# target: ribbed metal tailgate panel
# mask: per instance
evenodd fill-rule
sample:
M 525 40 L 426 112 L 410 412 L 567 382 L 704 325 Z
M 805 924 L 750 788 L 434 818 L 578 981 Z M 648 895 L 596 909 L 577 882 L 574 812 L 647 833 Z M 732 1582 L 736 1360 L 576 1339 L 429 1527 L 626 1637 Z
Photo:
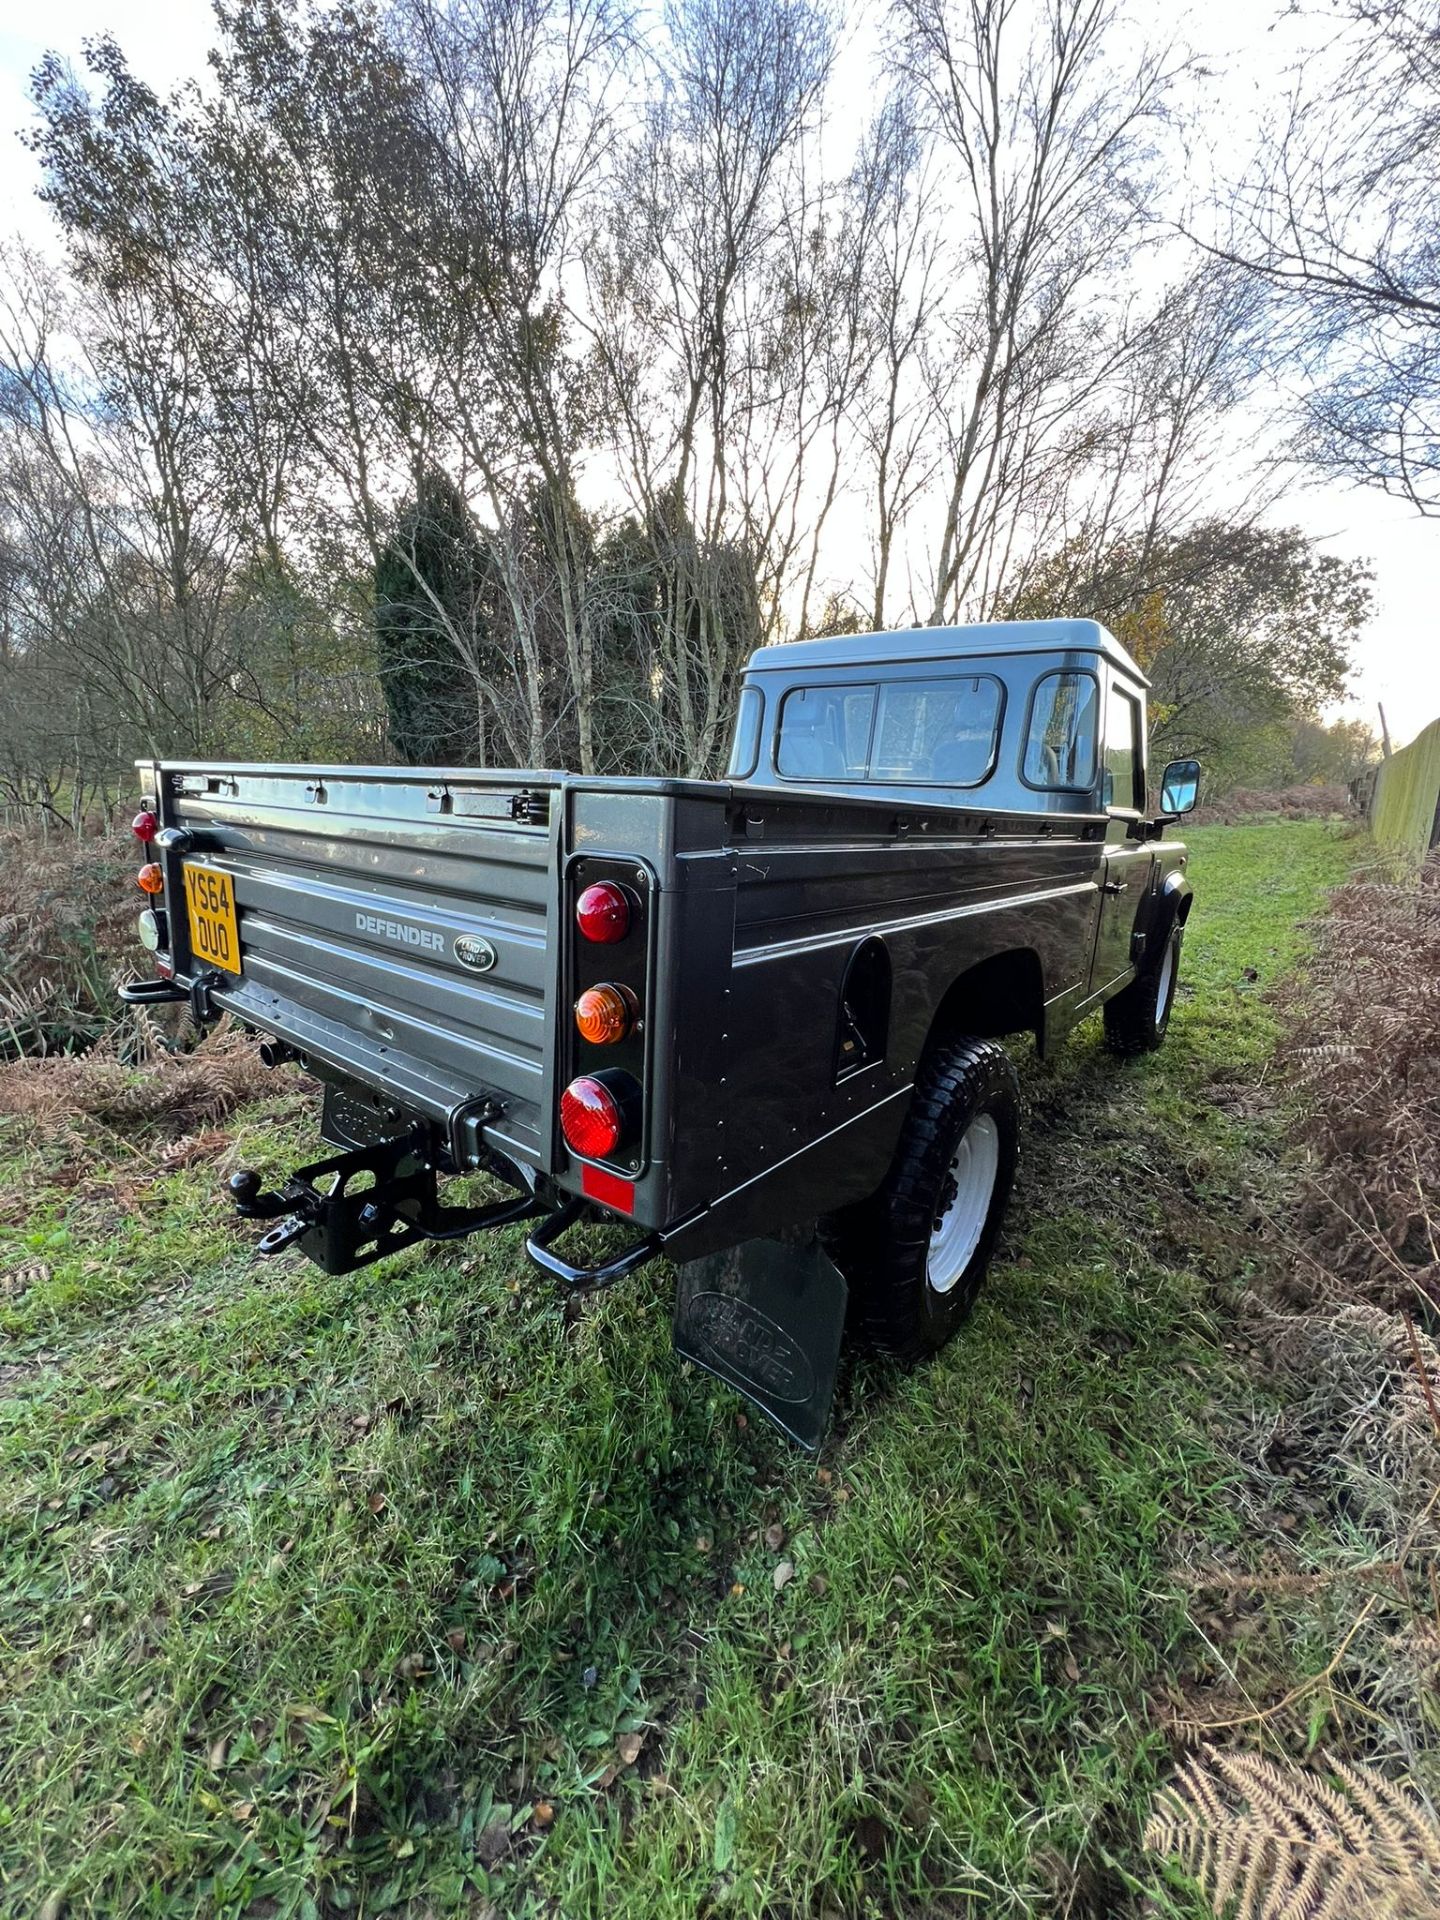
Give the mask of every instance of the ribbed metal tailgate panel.
M 557 866 L 553 828 L 496 818 L 465 818 L 464 809 L 503 808 L 509 792 L 480 780 L 442 788 L 459 813 L 437 813 L 435 780 L 326 773 L 239 769 L 212 791 L 169 792 L 169 817 L 205 837 L 192 858 L 233 875 L 244 977 L 217 990 L 216 1001 L 333 1065 L 394 1088 L 399 1102 L 439 1118 L 488 1095 L 504 1105 L 503 1117 L 487 1134 L 537 1164 L 549 1156 L 542 1116 L 550 1112 L 548 1022 Z M 456 941 L 476 935 L 495 951 L 494 967 L 479 973 L 457 957 Z M 185 775 L 191 789 L 211 783 Z

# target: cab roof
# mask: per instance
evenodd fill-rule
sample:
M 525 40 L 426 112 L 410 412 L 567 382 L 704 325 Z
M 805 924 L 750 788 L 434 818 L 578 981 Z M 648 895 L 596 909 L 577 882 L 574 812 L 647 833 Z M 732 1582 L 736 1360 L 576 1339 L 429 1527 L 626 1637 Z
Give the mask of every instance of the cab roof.
M 1086 652 L 1103 656 L 1144 688 L 1150 683 L 1124 647 L 1101 623 L 1090 619 L 1055 619 L 1031 621 L 977 623 L 960 626 L 932 626 L 784 642 L 758 648 L 749 658 L 745 672 L 890 665 L 896 662 L 1061 652 Z

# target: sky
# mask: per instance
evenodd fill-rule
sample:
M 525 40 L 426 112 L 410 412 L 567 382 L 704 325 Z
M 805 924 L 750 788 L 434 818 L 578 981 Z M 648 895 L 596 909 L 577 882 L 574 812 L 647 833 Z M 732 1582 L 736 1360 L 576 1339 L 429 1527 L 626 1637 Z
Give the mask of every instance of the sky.
M 1270 517 L 1275 523 L 1297 525 L 1337 556 L 1368 559 L 1375 570 L 1375 615 L 1358 649 L 1346 715 L 1364 718 L 1378 731 L 1377 706 L 1383 704 L 1395 745 L 1413 737 L 1440 712 L 1440 520 L 1426 520 L 1402 503 L 1366 489 L 1297 482 Z M 0 230 L 44 239 L 46 216 L 34 199 L 37 171 L 18 134 L 30 121 L 27 78 L 47 48 L 78 58 L 83 39 L 108 31 L 121 43 L 138 75 L 162 91 L 178 80 L 202 72 L 212 36 L 209 0 L 55 0 L 21 14 L 17 0 L 0 29 Z M 1216 117 L 1215 144 L 1222 146 L 1242 126 L 1302 49 L 1303 26 L 1281 15 L 1285 0 L 1210 0 L 1186 16 L 1176 12 L 1194 46 L 1207 55 L 1214 74 L 1208 89 Z

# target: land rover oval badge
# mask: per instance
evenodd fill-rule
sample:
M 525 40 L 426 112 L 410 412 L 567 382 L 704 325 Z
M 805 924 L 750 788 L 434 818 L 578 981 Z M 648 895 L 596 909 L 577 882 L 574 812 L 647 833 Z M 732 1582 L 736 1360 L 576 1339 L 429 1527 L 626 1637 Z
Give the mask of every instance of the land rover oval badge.
M 474 935 L 459 935 L 453 941 L 453 953 L 460 964 L 473 971 L 486 972 L 495 966 L 498 956 L 492 944 L 483 937 Z

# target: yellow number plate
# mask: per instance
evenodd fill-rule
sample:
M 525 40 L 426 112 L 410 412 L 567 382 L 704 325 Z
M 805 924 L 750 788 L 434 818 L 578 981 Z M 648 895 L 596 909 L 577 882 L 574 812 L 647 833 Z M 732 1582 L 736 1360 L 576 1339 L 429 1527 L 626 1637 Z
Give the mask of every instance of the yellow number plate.
M 197 964 L 214 966 L 238 976 L 242 972 L 236 906 L 232 879 L 229 875 L 209 868 L 186 863 L 183 868 L 192 952 Z

